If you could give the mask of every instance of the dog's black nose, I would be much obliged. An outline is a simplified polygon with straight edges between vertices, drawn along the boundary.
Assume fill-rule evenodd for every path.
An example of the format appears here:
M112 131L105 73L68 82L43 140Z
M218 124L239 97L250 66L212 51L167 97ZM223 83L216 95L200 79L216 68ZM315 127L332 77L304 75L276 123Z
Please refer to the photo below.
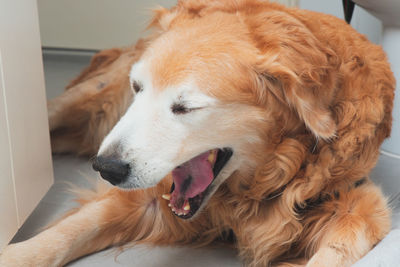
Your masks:
M113 185L117 185L123 183L128 177L130 172L130 168L129 164L121 160L115 158L98 156L94 160L92 166L95 171L99 171L102 178L108 181Z

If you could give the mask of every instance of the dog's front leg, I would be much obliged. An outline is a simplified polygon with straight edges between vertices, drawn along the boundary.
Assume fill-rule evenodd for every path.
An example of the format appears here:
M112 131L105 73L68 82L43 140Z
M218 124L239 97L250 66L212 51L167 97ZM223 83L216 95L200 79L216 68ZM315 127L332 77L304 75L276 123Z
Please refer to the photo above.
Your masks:
M325 216L329 218L321 227L317 233L319 238L315 238L316 251L306 266L309 267L345 267L353 264L363 256L389 232L390 228L390 211L384 198L379 188L371 182L367 181L366 183L361 185L349 192L340 192L338 199L328 202L322 206L320 211L321 220ZM327 214L334 214L328 217Z
M111 246L124 244L130 242L164 245L178 243L182 244L192 242L194 237L199 236L207 223L196 223L182 220L173 215L165 200L162 200L161 195L169 190L170 182L164 180L157 187L144 190L128 191L122 191L115 188L109 189L101 193L95 193L88 199L81 200L87 204L72 212L54 225L36 236L26 241L10 245L3 250L0 256L0 267L27 266L61 266L80 257Z
M23 266L60 266L67 262L86 254L104 248L103 246L108 244L91 244L89 248L88 242L98 235L102 227L105 209L109 203L109 199L97 201L86 204L76 212L68 216L52 227L51 227L34 237L26 241L10 245L3 250L0 256L0 266L4 267Z

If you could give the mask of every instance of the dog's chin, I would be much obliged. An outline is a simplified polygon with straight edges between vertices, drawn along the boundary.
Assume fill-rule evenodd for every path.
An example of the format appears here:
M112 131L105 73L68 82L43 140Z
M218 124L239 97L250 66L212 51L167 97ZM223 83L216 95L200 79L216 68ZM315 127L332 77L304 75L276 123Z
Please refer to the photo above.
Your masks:
M176 216L183 219L191 219L202 209L221 183L220 182L221 178L219 175L232 156L234 151L230 148L224 148L220 149L213 149L205 152L176 167L172 172L173 183L169 194L164 194L163 198L169 201L168 205Z

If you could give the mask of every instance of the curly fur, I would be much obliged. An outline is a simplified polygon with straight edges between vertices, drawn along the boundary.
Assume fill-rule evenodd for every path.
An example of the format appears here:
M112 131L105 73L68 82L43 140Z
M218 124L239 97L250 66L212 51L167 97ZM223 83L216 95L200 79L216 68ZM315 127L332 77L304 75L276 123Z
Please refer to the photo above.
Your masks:
M138 59L151 41L171 29L180 28L184 30L187 23L222 20L239 26L217 34L237 34L241 37L233 46L240 47L230 55L241 63L232 67L232 78L228 81L221 76L218 63L209 70L221 86L208 92L222 101L240 103L257 107L262 118L257 123L257 135L263 141L249 145L248 152L255 165L235 172L218 190L198 217L190 221L181 220L174 216L160 196L169 190L172 177L167 177L155 188L128 192L115 189L101 190L80 202L84 207L90 203L101 203L101 214L96 225L99 229L94 236L84 240L80 250L62 258L62 263L109 246L142 243L160 245L173 244L202 246L213 242L232 229L237 240L234 244L244 262L249 266L349 266L369 251L390 230L390 211L380 190L367 177L361 185L358 181L367 176L376 163L381 143L390 134L392 105L395 82L384 52L341 20L327 15L296 9L289 9L279 5L256 0L185 0L170 9L161 8L156 11L150 26L156 29L155 35L131 48L102 51L94 57L89 67L69 85L68 91L82 90L79 99L68 100L61 112L59 122L50 116L54 152L72 152L89 155L96 153L101 140L127 108L131 95L128 82L128 66ZM162 76L170 75L182 63L170 60L171 69L158 69ZM213 54L224 49L222 44L208 43ZM107 87L99 91L96 87L103 78L109 81ZM79 209L66 218L80 214Z

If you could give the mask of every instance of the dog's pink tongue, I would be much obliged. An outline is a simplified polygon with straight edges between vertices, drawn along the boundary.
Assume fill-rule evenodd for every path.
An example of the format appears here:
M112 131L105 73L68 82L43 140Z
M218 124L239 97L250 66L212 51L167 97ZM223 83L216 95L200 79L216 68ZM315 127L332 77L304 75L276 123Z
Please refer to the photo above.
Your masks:
M171 203L175 204L176 208L180 208L181 204L179 199L186 199L191 198L199 194L204 191L213 180L213 166L215 159L210 162L209 157L212 152L208 151L194 158L180 166L176 168L172 171L173 180L175 185L175 188L171 196Z

